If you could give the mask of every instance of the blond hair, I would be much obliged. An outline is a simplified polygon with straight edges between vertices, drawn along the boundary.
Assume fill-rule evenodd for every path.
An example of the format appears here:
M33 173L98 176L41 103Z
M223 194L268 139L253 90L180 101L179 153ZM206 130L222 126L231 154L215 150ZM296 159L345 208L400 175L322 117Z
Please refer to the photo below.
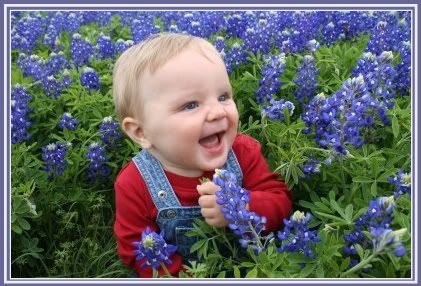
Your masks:
M140 82L141 76L148 72L152 74L169 60L174 57L193 44L197 44L197 46L204 46L207 50L209 49L219 54L212 44L211 44L204 39L185 34L165 33L153 35L126 50L119 58L114 66L113 73L113 97L117 115L120 122L125 118L134 116L141 106L141 101L139 100Z

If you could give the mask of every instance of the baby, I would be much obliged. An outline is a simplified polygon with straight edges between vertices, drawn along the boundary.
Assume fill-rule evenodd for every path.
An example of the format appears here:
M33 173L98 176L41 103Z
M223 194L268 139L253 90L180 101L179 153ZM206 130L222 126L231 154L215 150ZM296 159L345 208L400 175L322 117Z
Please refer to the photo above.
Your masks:
M216 199L217 186L211 182L200 184L202 176L211 179L216 168L226 169L236 174L240 185L250 191L249 209L267 218L266 230L273 231L280 228L283 218L288 218L291 207L291 196L284 182L277 179L277 175L271 172L261 152L259 143L249 136L237 133L239 115L233 98L232 89L223 60L215 48L206 40L188 35L164 33L152 36L125 51L116 62L113 73L113 93L116 110L122 128L135 144L141 145L142 149L119 173L115 183L116 203L116 216L114 229L118 245L118 253L123 262L136 271L140 277L152 277L152 267L139 268L143 261L136 261L132 242L140 240L140 234L149 226L153 231L164 230L166 242L177 245L177 253L170 258L174 262L167 268L175 277L182 268L183 258L188 258L193 239L184 235L192 226L193 218L204 218L209 225L222 228L227 225Z

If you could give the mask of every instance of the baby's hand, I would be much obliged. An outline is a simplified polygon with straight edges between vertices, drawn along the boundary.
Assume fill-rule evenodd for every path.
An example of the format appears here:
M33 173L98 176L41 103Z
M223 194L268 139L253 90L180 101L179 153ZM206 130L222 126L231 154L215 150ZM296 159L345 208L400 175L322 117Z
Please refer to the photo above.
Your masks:
M201 207L201 211L202 215L207 223L212 226L219 227L224 227L228 225L228 223L225 219L223 214L220 209L221 207L217 202L217 197L214 193L220 189L220 187L209 181L197 186L197 190L200 195L198 202Z

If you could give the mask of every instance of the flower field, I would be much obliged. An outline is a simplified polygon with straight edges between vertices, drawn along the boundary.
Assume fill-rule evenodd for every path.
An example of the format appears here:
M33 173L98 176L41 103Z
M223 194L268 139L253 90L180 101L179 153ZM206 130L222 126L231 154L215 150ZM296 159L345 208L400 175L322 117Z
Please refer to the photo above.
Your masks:
M180 277L257 278L410 278L412 274L411 181L411 11L74 11L11 11L11 90L10 94L11 148L11 255L12 278L28 277L127 278L131 272L120 262L113 233L114 213L114 180L119 171L139 150L123 133L116 119L112 97L112 66L122 52L151 34L166 31L192 34L208 39L217 49L224 59L240 116L239 131L257 139L271 169L286 182L294 198L292 215L278 232L263 235L264 218L256 214L238 215L245 205L230 206L228 199L237 200L240 193L246 198L248 193L234 182L230 175L221 170L213 181L222 187L220 203L229 209L230 227L223 229L212 228L202 221L197 221L195 229L188 234L200 237L191 250L199 259L187 262ZM147 249L141 240L133 250ZM149 229L144 238L153 239ZM157 242L162 237L153 232Z

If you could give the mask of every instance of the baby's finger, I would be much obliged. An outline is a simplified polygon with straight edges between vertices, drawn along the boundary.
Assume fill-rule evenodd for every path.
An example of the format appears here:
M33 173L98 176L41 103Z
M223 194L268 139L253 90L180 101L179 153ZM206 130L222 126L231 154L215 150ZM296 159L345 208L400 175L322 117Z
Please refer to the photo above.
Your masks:
M208 182L197 186L197 191L198 191L200 195L213 195L218 189L219 191L219 186L218 186L211 182Z
M216 200L216 196L212 195L201 195L198 200L198 204L203 208L211 208L215 206Z
M209 219L214 219L216 215L215 209L211 208L201 208L201 213L204 218Z

